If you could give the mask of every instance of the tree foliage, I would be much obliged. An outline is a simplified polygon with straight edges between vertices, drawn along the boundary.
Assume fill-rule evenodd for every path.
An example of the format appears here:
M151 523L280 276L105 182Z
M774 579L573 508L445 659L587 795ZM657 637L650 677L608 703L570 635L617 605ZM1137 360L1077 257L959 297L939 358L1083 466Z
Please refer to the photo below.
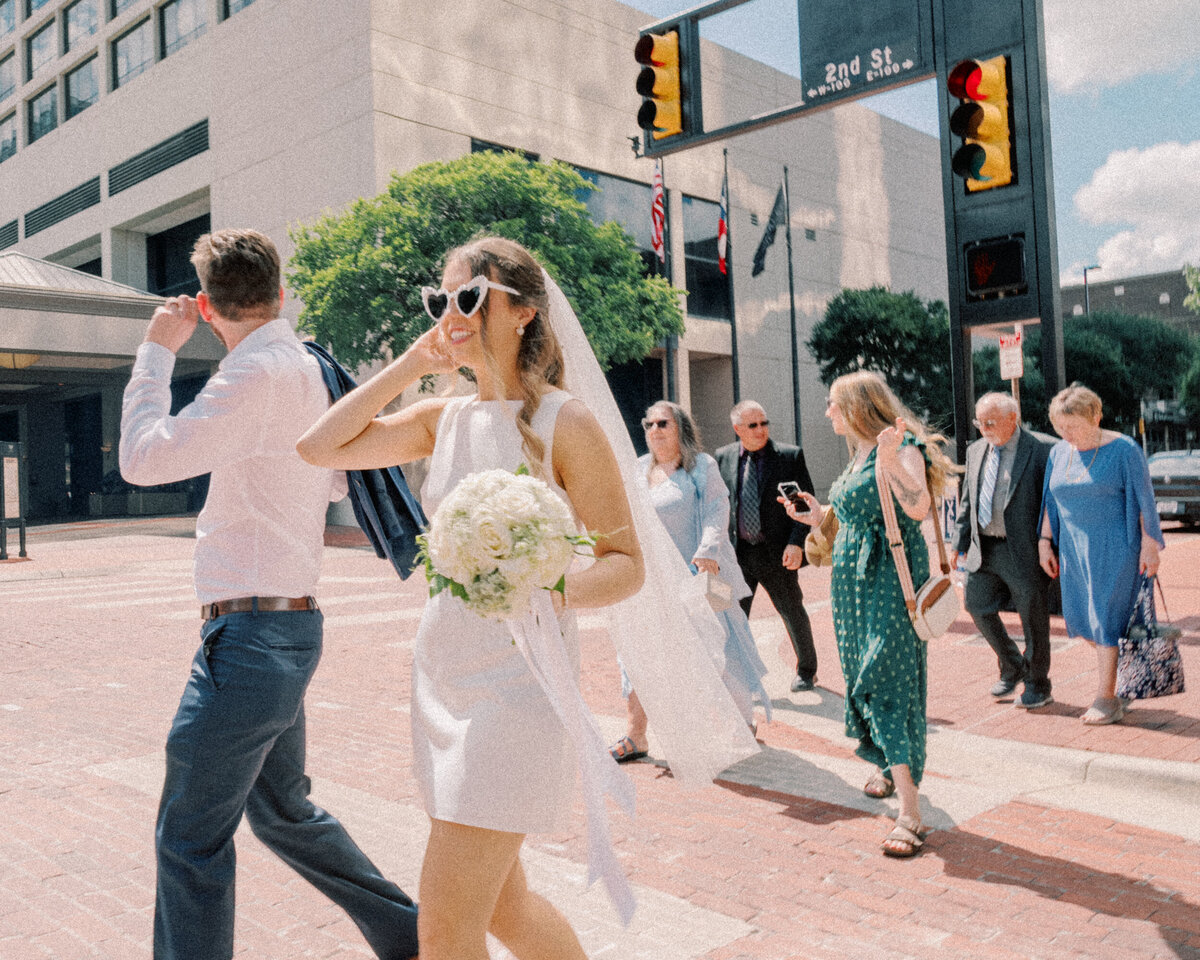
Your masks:
M1128 433L1136 427L1140 413L1140 402L1144 397L1173 398L1181 387L1182 381L1198 352L1190 335L1154 317L1128 315L1113 311L1099 311L1087 316L1069 317L1063 321L1063 357L1067 383L1077 381L1093 389L1102 399L1106 425ZM1024 349L1025 373L1021 386L1022 397L1039 398L1037 403L1022 403L1022 416L1041 430L1051 430L1043 399L1043 379L1040 366L1042 328L1038 326L1027 327ZM996 347L976 351L974 358L976 395L989 390L1008 390L1007 382L1000 380Z
M878 285L868 289L845 289L829 301L824 318L816 324L806 346L819 365L821 381L827 386L838 377L862 368L879 372L908 407L940 430L953 427L953 396L951 379L948 310L942 301L922 302L912 291L896 294Z
M484 230L521 242L536 255L571 300L602 366L643 358L666 336L684 331L678 293L664 279L647 277L632 238L615 222L594 225L578 195L595 188L565 163L530 163L519 155L480 152L445 163L428 164L392 178L387 190L375 198L358 200L345 211L291 231L296 250L289 264L288 285L305 303L298 322L351 367L400 353L429 326L419 295L422 285L440 285L442 254Z

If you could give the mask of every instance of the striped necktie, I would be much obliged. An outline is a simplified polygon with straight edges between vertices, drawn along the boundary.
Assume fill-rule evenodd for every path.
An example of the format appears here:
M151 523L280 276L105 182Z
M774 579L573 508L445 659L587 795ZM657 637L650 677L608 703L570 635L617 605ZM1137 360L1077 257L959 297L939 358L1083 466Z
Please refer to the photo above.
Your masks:
M990 523L993 513L993 502L999 466L999 450L994 446L990 446L979 491L978 508L978 523L981 530Z
M740 506L740 516L743 538L753 544L763 540L760 512L760 495L757 459L755 455L750 454L745 457L745 471L743 476Z

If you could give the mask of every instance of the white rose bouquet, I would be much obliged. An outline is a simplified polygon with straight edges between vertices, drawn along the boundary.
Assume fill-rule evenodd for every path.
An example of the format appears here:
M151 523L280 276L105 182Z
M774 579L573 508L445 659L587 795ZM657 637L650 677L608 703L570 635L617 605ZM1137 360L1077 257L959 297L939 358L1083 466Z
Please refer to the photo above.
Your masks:
M541 479L531 476L523 463L514 474L497 468L465 476L438 507L425 534L418 537L431 597L446 589L463 600L475 614L502 621L525 614L535 589L564 590L564 575L578 546L596 544L594 535L580 534L568 506Z

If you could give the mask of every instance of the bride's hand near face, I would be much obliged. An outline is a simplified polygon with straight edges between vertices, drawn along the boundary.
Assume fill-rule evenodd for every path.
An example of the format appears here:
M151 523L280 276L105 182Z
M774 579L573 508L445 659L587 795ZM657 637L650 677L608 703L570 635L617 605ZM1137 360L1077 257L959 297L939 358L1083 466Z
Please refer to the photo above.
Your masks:
M439 323L426 330L393 364L399 363L407 357L413 361L419 376L452 372L458 368L458 364L452 358L443 326Z

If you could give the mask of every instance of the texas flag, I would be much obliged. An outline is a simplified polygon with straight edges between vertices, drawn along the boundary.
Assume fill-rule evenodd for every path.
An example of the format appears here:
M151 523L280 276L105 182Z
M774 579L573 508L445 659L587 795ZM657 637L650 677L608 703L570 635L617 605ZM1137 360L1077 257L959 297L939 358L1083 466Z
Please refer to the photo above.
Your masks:
M728 201L727 196L728 192L727 175L723 179L719 204L719 219L717 233L718 266L722 274L727 274L727 266L726 262L728 239L727 215Z

